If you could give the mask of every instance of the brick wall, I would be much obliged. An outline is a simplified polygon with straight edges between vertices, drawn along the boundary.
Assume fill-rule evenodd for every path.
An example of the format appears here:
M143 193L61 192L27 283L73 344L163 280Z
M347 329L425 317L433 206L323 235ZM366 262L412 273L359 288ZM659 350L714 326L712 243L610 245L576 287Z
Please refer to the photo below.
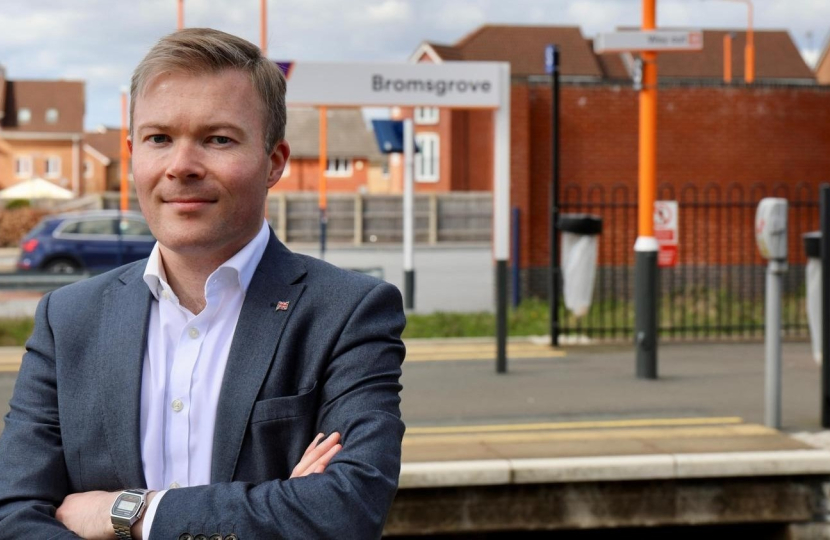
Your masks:
M283 176L277 184L271 190L272 192L287 191L317 191L319 184L319 163L317 158L291 158L289 174ZM344 177L334 176L327 177L327 191L334 193L341 192L355 193L362 186L367 185L368 181L369 162L364 158L355 158L352 163L352 175Z
M733 220L742 235L751 230L755 202L766 196L783 196L793 201L817 201L819 184L830 181L830 89L826 87L663 87L658 94L658 198L681 200L681 264L731 264L755 262L755 245L743 243L740 251L725 249L735 233L723 231L727 219ZM638 159L638 96L630 87L562 85L561 92L561 198L564 203L590 202L571 211L595 211L605 215L601 264L630 264L636 233L636 215L630 203L636 202ZM550 87L515 82L512 89L512 205L522 209L521 268L542 267L548 264L548 206L551 171ZM713 211L683 220L684 205L691 207L709 202L749 203L738 215ZM810 229L816 212L793 208L790 219L799 221L798 230ZM492 165L471 159L470 178L492 176ZM492 134L470 129L470 146L482 145ZM791 238L791 251L801 251L799 238Z

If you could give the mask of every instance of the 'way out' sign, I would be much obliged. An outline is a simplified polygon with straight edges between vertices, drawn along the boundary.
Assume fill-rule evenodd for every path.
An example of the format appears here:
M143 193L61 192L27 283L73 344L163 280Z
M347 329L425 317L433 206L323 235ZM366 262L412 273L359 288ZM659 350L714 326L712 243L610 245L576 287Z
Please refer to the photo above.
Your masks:
M297 62L289 69L286 101L291 105L316 105L322 103L332 106L436 106L466 108L497 108L501 104L499 64L490 62L450 62L439 64L350 63L346 64L331 63Z
M702 50L703 44L703 36L701 31L693 30L677 31L657 30L649 31L628 31L599 34L594 41L594 49L595 53L638 51L693 51Z

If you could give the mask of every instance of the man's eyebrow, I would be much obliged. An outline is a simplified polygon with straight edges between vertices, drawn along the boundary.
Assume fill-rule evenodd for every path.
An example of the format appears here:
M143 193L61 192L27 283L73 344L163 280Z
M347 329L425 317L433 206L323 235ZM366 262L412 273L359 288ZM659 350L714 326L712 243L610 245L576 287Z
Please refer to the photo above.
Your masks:
M205 129L206 131L211 132L221 130L229 130L238 133L243 133L244 131L242 128L232 123L214 123L208 125Z
M168 132L171 129L169 125L157 123L147 123L143 124L140 124L136 129L137 132L148 130L164 132Z

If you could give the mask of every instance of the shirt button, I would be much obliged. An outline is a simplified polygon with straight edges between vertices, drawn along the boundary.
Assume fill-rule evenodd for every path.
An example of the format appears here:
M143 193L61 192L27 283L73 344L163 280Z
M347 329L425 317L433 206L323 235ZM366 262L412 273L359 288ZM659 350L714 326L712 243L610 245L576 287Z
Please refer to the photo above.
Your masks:
M194 339L198 338L200 334L197 328L193 327L191 327L188 332L188 335L193 339Z
M176 489L182 487L178 483L174 481L169 486L170 489Z
M165 290L163 290L161 294L162 298L166 300L169 299L169 293Z
M180 399L176 399L172 402L171 406L174 412L180 412L183 408L184 407L183 403Z

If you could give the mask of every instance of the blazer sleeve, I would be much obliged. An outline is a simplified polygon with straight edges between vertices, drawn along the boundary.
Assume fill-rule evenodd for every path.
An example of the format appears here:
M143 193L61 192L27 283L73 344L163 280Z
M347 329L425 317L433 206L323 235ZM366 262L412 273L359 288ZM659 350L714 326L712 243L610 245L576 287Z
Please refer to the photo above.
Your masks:
M69 480L63 451L58 406L54 340L48 317L50 294L44 296L37 307L33 334L27 343L24 355L0 441L0 539L41 538L58 539L80 538L55 519L55 510L69 492Z
M385 520L397 488L401 459L401 443L404 432L400 411L400 377L405 348L400 338L405 322L400 293L396 287L380 282L357 305L337 340L325 374L318 416L318 432L341 432L343 447L323 473L290 480L275 480L257 484L234 482L168 490L159 505L150 532L150 540L177 538L184 533L235 534L239 540L270 538L316 538L361 539L380 538Z

